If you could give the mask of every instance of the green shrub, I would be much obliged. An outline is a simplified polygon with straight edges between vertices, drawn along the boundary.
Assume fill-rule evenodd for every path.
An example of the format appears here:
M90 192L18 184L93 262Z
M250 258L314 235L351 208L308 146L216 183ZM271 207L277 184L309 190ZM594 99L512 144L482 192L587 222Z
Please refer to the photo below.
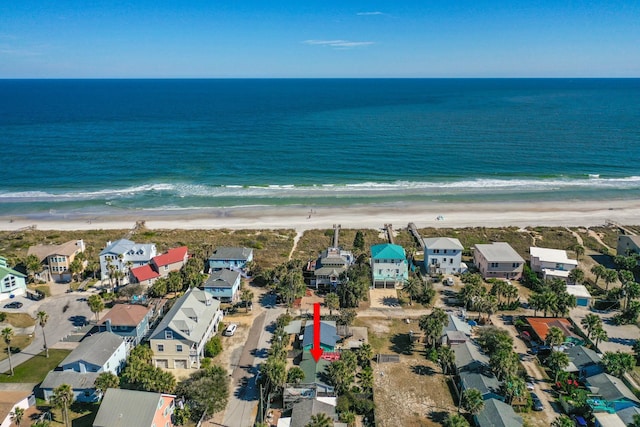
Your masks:
M209 340L206 344L204 350L206 358L213 358L222 352L222 342L220 336L216 335Z
M7 315L8 314L4 312L0 312L0 322L4 322L6 319Z

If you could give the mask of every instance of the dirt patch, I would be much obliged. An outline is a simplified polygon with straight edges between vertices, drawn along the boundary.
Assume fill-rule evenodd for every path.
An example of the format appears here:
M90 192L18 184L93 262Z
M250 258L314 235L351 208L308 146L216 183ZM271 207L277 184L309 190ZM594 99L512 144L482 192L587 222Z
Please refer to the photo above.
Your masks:
M395 308L400 307L397 290L393 289L371 289L369 293L370 303L370 308Z

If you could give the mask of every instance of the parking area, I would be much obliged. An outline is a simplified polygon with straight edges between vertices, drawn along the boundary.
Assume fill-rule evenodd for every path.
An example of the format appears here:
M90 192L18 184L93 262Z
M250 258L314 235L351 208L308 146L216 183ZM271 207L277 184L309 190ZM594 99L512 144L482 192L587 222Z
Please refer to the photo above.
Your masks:
M597 314L602 319L603 325L603 329L607 332L608 340L599 343L598 346L603 353L608 351L613 352L617 351L630 352L634 343L638 338L640 334L640 330L635 324L631 325L615 325L612 320L616 312L602 313L604 312L595 312L583 307L578 307L571 310L571 319L582 329L581 322L587 314Z
M379 308L396 308L401 307L398 300L397 289L370 289L370 309Z

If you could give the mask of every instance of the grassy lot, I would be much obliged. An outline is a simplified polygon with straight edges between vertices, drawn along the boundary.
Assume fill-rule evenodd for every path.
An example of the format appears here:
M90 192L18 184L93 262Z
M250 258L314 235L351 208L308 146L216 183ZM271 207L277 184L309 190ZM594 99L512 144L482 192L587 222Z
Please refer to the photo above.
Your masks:
M33 341L33 337L28 335L14 335L11 341L12 354L19 352L18 349L21 350L27 347ZM0 361L8 358L7 350L6 345L3 344L2 352L1 350L0 355Z
M568 249L577 244L576 238L566 229L562 227L536 227L529 230L532 235L535 236L537 246L542 247L558 249Z
M5 313L6 317L5 323L6 322L17 328L23 328L35 325L35 321L32 317L25 313L9 313Z
M365 326L369 328L369 341L375 353L396 354L400 355L400 363L373 364L375 381L374 392L374 401L376 405L376 426L440 426L443 418L450 412L457 411L445 376L441 372L439 367L426 359L421 344L411 344L409 336L410 329L417 332L419 328L416 323L407 324L398 319L369 318L365 319L360 318L355 321L356 326Z
M605 249L603 245L598 242L594 237L590 236L585 228L572 228L572 230L579 234L583 241L585 248L587 248L597 252L601 252ZM617 231L603 227L594 227L591 229L601 234L604 230L608 230L607 233L615 233L617 242ZM612 247L613 248L617 247L615 243ZM596 231L597 228L600 231ZM606 242L608 240L602 240Z
M69 350L54 349L50 349L49 352L50 357L46 359L44 351L18 366L14 368L14 376L4 375L0 375L0 383L40 383L46 376L48 372L56 367L70 352Z
M72 404L68 413L70 418L72 427L92 427L99 408L99 403L82 403L76 402ZM51 426L64 426L62 410L58 408L54 408L47 402L37 398L37 409L43 413L46 412L50 412L52 419Z

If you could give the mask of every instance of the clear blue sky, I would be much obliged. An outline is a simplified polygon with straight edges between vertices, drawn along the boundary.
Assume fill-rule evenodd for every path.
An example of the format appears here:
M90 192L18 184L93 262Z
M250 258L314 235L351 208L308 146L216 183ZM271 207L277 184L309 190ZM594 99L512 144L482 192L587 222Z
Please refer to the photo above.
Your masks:
M0 78L203 77L640 77L640 0L593 1L589 0L444 0L396 1L306 0L180 0L65 1L4 0L0 9Z

